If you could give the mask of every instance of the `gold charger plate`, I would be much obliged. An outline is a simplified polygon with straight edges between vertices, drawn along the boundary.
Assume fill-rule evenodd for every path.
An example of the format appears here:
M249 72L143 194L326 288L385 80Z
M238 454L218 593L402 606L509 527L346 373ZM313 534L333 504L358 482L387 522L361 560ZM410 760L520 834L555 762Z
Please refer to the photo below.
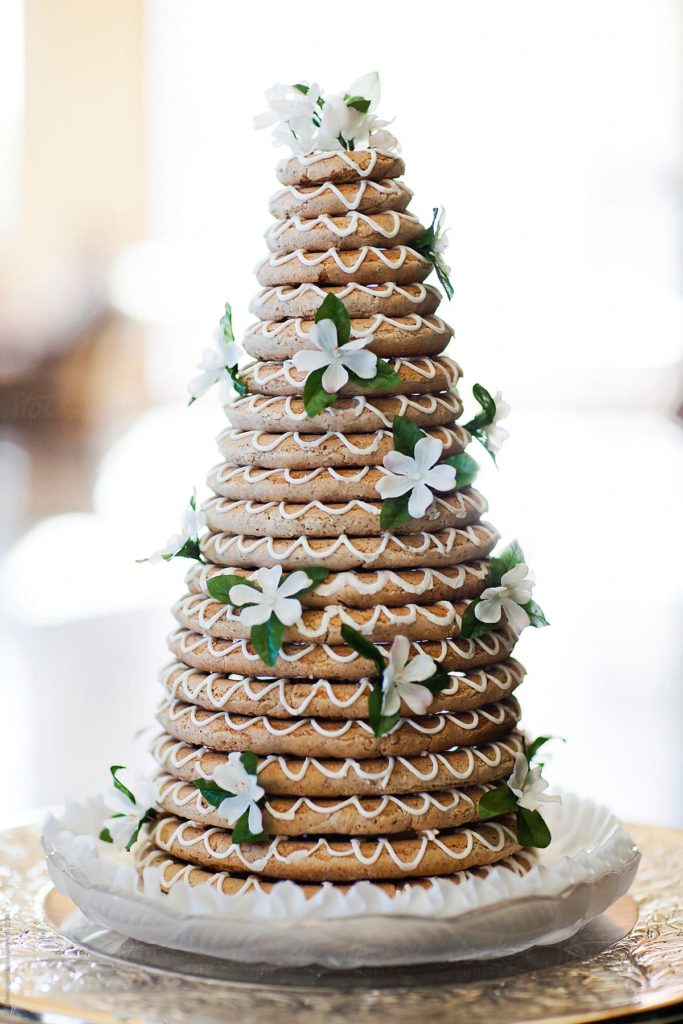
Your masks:
M162 1020L167 1024L239 1020L243 1024L267 1021L276 1015L293 1022L344 1024L348 1021L447 1024L536 1024L579 1024L670 1005L683 998L683 830L637 826L629 828L644 857L631 894L568 942L485 963L337 972L310 968L297 970L233 964L217 963L137 943L81 922L84 931L72 931L79 945L58 933L75 927L72 904L51 890L35 825L0 832L0 924L5 936L0 968L6 963L4 1005L35 1014L33 1020L76 1020L97 1022Z

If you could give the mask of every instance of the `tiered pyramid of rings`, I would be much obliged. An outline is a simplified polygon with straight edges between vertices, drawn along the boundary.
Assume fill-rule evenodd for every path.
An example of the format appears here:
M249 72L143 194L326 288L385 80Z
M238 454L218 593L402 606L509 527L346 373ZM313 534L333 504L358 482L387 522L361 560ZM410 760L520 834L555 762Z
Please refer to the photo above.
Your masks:
M157 716L164 731L153 749L161 771L161 818L138 855L145 864L164 865L164 884L212 882L230 893L288 878L307 886L370 879L387 889L406 881L484 871L499 860L521 872L526 863L508 819L478 822L478 800L491 784L508 777L521 742L516 729L520 710L513 694L525 671L510 655L516 638L501 627L473 641L457 637L465 602L488 586L487 557L499 537L482 518L487 502L472 486L437 498L423 518L382 533L378 490L384 455L392 449L392 417L405 415L443 443L445 456L463 451L470 437L456 422L462 407L453 389L461 373L456 363L442 355L453 331L435 314L441 298L437 288L423 283L433 267L409 245L425 229L406 209L413 193L399 180L404 162L395 156L373 150L287 159L276 169L282 187L269 202L275 221L265 236L271 253L256 269L261 290L251 304L258 320L248 331L243 345L256 361L242 375L249 392L225 408L230 425L217 438L223 460L207 478L215 497L206 504L209 532L200 544L207 564L194 564L187 576L188 593L173 608L179 627L169 640L174 662L163 673L164 700ZM362 391L349 382L334 405L310 420L301 401L304 376L291 363L328 291L342 299L352 319L352 335L372 334L371 350L389 361L401 383L389 391ZM304 598L303 617L287 631L279 662L270 670L254 653L238 610L209 597L206 579L219 572L244 574L279 564L286 571L320 565L331 571L328 580ZM411 657L424 650L451 672L451 682L421 718L402 705L403 717L391 733L377 738L367 721L374 666L343 643L340 627L347 622L382 647L399 634L411 639ZM264 827L272 838L267 843L234 844L227 824L191 783L209 777L230 752L250 750L259 756L258 782L265 788Z

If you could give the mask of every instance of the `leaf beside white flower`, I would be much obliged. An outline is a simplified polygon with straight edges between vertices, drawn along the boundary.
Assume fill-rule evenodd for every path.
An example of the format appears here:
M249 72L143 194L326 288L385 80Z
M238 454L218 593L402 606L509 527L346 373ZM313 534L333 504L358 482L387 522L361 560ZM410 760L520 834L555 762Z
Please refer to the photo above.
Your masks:
M525 561L524 554L517 541L512 541L499 555L491 557L489 564L489 575L491 584L477 597L469 601L461 622L461 635L465 638L475 638L488 632L505 619L517 634L528 626L539 627L549 625L542 610L532 597L535 580Z
M224 315L213 332L214 348L205 348L197 367L201 372L188 382L188 391L191 396L189 405L203 395L215 384L219 384L219 398L223 406L229 402L234 388L241 395L246 394L246 387L238 376L238 363L244 353L240 346L235 342L232 324L232 312L230 304L226 302Z
M143 826L157 817L156 807L157 789L155 780L135 776L124 767L116 765L111 767L112 784L103 794L104 804L114 813L103 822L100 838L115 845L120 849L129 851L137 839ZM121 772L127 773L124 779L119 778Z
M541 809L544 804L561 802L561 797L547 792L549 783L542 776L543 764L532 765L537 750L551 737L541 737L528 746L525 741L523 749L515 754L513 770L507 782L486 792L479 800L478 812L482 821L505 814L516 813L517 839L523 847L547 848L551 840L551 834L547 824L541 814Z
M464 426L474 439L478 440L489 453L494 461L503 444L510 436L508 431L500 425L500 421L506 418L510 412L510 405L504 400L500 391L493 396L482 385L477 383L472 388L473 396L480 406L480 411Z
M453 296L454 290L450 279L451 269L443 256L449 244L448 235L449 229L444 228L445 208L433 208L433 214L432 223L424 232L411 242L411 247L426 259L431 262L439 280L450 300Z
M137 560L157 564L161 561L168 561L177 557L184 557L203 561L199 543L199 534L207 526L206 514L201 508L197 509L196 498L193 494L188 507L181 515L180 529L178 533L171 535L164 546L147 558Z

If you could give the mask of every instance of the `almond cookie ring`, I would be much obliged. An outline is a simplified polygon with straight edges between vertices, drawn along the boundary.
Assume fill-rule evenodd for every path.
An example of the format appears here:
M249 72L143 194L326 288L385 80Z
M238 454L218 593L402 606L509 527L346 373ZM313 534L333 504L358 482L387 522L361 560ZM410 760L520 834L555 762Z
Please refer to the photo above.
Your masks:
M408 876L437 876L498 862L521 850L514 829L514 817L507 816L497 821L472 825L441 832L428 831L403 838L387 837L330 840L322 836L316 839L296 839L277 836L267 843L233 844L230 830L201 825L174 817L164 817L151 829L151 841L160 849L183 860L209 868L234 872L255 871L270 878L289 878L300 881L326 881L349 882L365 879L398 878Z
M304 250L308 252L322 252L329 249L346 250L359 250L366 246L381 247L409 244L425 232L425 228L415 215L393 211L366 213L355 211L335 216L324 214L308 219L295 215L289 219L278 221L270 226L264 235L269 251L277 253L288 253Z
M169 636L168 645L171 652L186 665L212 673L250 675L306 679L359 680L376 674L376 666L346 646L317 645L304 643L284 645L274 666L266 666L246 640L231 641L195 633L181 627ZM455 638L437 641L412 641L410 658L422 653L428 654L448 672L467 670L500 663L510 655L518 639L512 632L504 629L497 629L474 639Z
M357 537L342 535L332 538L316 538L300 537L288 539L211 531L200 539L200 549L209 562L222 566L256 568L282 565L286 571L323 565L330 570L342 572L372 567L380 569L416 568L420 569L450 567L491 552L499 537L497 531L487 522L476 522L464 528L401 535L385 532L378 536Z
M436 358L426 357L398 357L387 361L401 381L389 389L359 388L350 379L342 388L339 393L342 398L359 395L367 397L408 394L419 394L451 391L462 375L461 368L452 360L444 356ZM296 370L290 361L282 362L257 362L247 367L241 376L250 393L272 396L302 395L307 374Z
M516 754L522 750L522 735L514 731L496 741L478 745L470 745L439 753L420 754L414 757L384 757L365 759L319 759L311 757L296 758L280 755L269 755L258 760L258 781L269 795L290 795L294 785L298 794L311 796L372 795L429 791L474 784L495 783L508 778L513 770ZM163 732L153 743L152 754L160 768L177 778L192 782L197 779L211 779L216 768L227 762L228 754L178 740Z
M368 285L390 282L401 284L421 283L433 270L432 262L404 244L389 248L366 246L351 250L339 250L333 247L321 252L309 252L299 249L292 252L271 255L257 264L254 271L258 283L264 287L310 283L329 285L343 285L349 281L352 275L356 282Z
M276 192L269 200L269 212L280 221L296 216L310 218L322 215L340 215L355 211L381 212L390 210L405 211L414 193L401 181L390 179L379 181L365 180L340 185L327 180L318 185L289 185Z
M298 756L365 759L380 756L408 756L448 750L455 745L479 744L498 739L513 729L519 720L521 709L513 696L504 701L458 713L441 713L426 717L400 719L389 734L377 737L366 720L337 720L308 718L276 719L265 716L243 716L221 711L213 712L178 701L163 701L156 713L161 727L177 739L196 745L205 745L214 750L230 752L250 750L260 755L283 754Z
M410 794L369 797L354 796L334 798L288 797L267 797L263 805L263 828L267 833L288 836L319 835L374 835L451 828L479 820L478 801L490 787L466 787L458 789ZM193 785L163 774L158 780L158 805L169 814L203 824L226 827L226 821Z
M331 572L327 579L313 590L298 598L305 608L325 608L331 603L357 608L373 608L380 603L392 606L403 606L414 602L419 604L445 600L458 600L478 596L489 584L489 563L485 560L475 560L439 570L429 569ZM208 595L207 581L218 575L240 575L247 579L253 579L253 572L247 569L194 563L187 573L185 579L190 593Z
M224 871L202 868L172 856L156 848L146 837L134 846L133 855L139 871L143 872L146 867L160 868L160 885L163 892L168 894L180 882L194 886L211 885L224 895L239 895L250 892L269 893L277 883L266 880L255 875L234 875ZM407 888L429 889L435 882L429 878L416 878L400 881L375 880L372 885L393 897ZM537 863L533 851L522 850L499 862L496 866L513 872L519 876L526 874ZM340 892L348 892L353 883L347 884L329 882L306 884L291 882L308 899L331 887ZM457 884L471 878L486 878L492 869L489 865L442 876L440 880Z
M438 316L424 317L414 314L394 319L378 313L375 317L358 318L351 320L351 338L357 338L369 335L372 339L365 348L381 357L438 355L446 348L453 334L452 329ZM298 351L313 348L307 337L315 321L296 318L282 321L258 321L247 330L243 345L248 354L259 360L281 361L290 360Z
M417 640L437 640L459 636L462 616L468 604L443 601L434 604L407 604L394 609L378 603L372 608L360 609L331 604L321 609L304 609L298 622L285 628L284 639L287 643L311 642L343 646L342 627L348 625L377 642L391 642L398 635ZM200 594L189 594L180 598L173 607L172 612L178 623L194 632L226 640L249 639L251 629L242 622L242 609Z
M350 683L332 682L324 679L305 681L210 674L190 668L179 662L173 662L161 672L161 682L170 699L196 705L210 711L224 710L243 715L266 715L272 718L308 717L356 719L369 717L369 697L373 689L372 681L365 679ZM498 665L468 673L451 675L449 686L435 695L426 713L431 714L440 711L462 711L493 703L512 693L523 681L525 674L523 666L513 658ZM403 701L400 712L407 718L412 712Z
M251 430L243 431L228 426L217 437L217 445L227 464L226 468L245 466L256 466L260 468L314 469L315 468L381 466L386 455L394 450L394 440L392 431L383 430L366 434L329 433L325 434L302 434L298 432L272 433ZM471 436L462 426L440 427L426 431L427 435L439 441L443 447L443 458L463 452L471 440ZM308 497L319 497L316 486L312 486Z
M377 484L388 472L381 466L363 466L359 468L336 468L319 467L314 469L264 468L252 466L245 467L224 463L212 469L207 478L207 484L215 493L229 499L277 500L297 503L304 494L317 500L341 502L356 498L371 500L378 498Z
M324 182L354 182L360 179L368 179L378 181L400 177L405 169L404 161L399 156L376 149L311 154L299 157L295 155L279 161L276 167L276 178L284 185L297 185L316 184Z
M425 315L433 313L440 303L442 296L436 287L419 283L403 285L390 281L380 285L365 285L353 281L338 287L323 287L310 283L288 286L283 285L264 289L253 298L249 307L250 312L264 320L276 320L296 318L314 319L316 313L327 294L334 294L344 303L351 318L362 318L381 313L390 316L405 316L411 314Z
M462 405L457 395L452 392L433 395L399 395L369 399L363 396L339 400L310 420L305 410L302 399L294 397L271 397L260 395L248 395L232 402L224 408L227 418L235 429L254 429L275 432L297 431L301 433L373 433L378 430L391 428L395 415L404 416L423 428L451 425L462 412Z
M206 502L203 506L210 529L217 532L234 531L236 535L248 532L254 536L277 538L308 537L327 538L345 535L352 537L379 535L382 503L355 499L342 503L325 503L315 500L300 504L273 501L263 502L244 500L233 500L217 497ZM450 527L467 525L478 520L485 509L485 502L481 495L472 488L465 488L446 497L436 497L423 517L394 526L394 535L429 531L440 532Z

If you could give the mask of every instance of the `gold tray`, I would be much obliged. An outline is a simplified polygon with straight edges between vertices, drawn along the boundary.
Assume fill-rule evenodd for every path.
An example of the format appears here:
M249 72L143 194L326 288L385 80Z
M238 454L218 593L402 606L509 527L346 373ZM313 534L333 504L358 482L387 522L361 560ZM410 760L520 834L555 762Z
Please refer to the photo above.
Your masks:
M58 933L73 926L73 904L52 890L42 858L37 825L0 832L0 925L4 939L0 957L0 1020L16 1020L10 1009L34 1014L33 1020L102 1022L163 1020L167 1024L240 1020L240 1024L256 1024L272 1019L319 1024L390 1022L394 1024L480 1024L551 1024L579 1024L667 1006L683 999L683 830L638 826L628 826L644 857L632 893L568 942L489 962L340 972L311 968L297 970L214 962L133 942L91 925L73 933L79 946Z

